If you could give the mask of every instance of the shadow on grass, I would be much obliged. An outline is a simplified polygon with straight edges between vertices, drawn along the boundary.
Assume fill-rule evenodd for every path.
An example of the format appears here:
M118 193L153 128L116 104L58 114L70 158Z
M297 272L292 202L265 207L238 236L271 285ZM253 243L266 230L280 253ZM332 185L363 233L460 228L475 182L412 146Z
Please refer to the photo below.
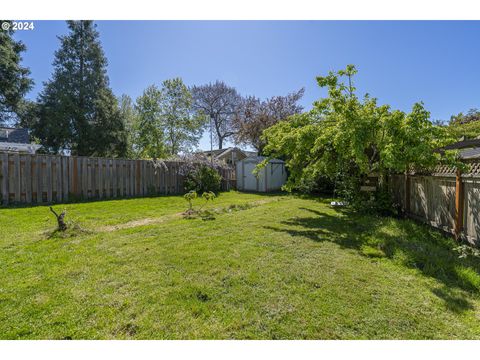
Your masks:
M441 289L432 289L433 293L445 302L448 309L455 312L459 312L473 308L472 304L460 294L456 294L460 290L466 291L478 296L480 288L480 259L471 257L466 259L459 258L458 253L451 249L457 245L453 240L426 226L407 219L397 219L362 215L344 210L334 215L313 209L301 208L312 216L297 217L281 222L281 227L265 226L275 231L288 233L292 236L301 236L317 242L329 241L337 244L343 248L357 250L362 256L389 259L406 267L419 270L425 275L437 279L445 286Z

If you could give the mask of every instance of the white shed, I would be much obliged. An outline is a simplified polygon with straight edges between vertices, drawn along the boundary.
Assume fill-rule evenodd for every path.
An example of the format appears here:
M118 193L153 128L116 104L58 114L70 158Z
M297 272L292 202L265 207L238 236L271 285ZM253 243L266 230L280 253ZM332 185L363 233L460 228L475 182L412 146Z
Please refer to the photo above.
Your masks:
M253 172L256 166L266 159L265 157L257 156L252 157L248 157L236 163L236 169L237 189L241 191L252 191L263 192L278 191L285 184L287 177L284 161L276 159L271 159L265 167L258 172L256 177Z

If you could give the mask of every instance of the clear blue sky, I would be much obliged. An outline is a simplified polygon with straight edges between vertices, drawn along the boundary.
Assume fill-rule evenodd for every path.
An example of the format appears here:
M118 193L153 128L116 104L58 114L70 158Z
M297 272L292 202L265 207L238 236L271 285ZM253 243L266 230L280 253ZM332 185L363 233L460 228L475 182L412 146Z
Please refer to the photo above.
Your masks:
M358 90L366 92L395 108L408 111L414 102L423 101L434 119L448 120L451 115L480 105L480 21L468 22L360 21L356 22L340 21L221 21L97 21L103 47L109 62L108 71L111 87L116 95L127 94L135 99L148 85L179 76L188 85L207 83L219 79L236 88L240 93L266 97L284 94L303 87L307 90L301 103L309 110L313 101L325 94L317 86L315 77L351 63L356 65L359 71L356 82ZM68 32L64 21L36 21L34 31L19 31L14 35L28 46L23 61L30 68L36 84L29 96L34 99L51 74L53 54L60 44L56 36ZM209 148L208 136L203 136L200 147Z

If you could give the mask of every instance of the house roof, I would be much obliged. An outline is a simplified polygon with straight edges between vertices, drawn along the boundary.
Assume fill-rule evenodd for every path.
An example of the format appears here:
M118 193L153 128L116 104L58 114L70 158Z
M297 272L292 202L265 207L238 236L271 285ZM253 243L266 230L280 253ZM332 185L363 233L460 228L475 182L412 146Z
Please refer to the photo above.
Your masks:
M250 151L246 151L236 147L227 147L229 148L221 149L217 149L210 151L211 150L203 151L199 152L201 153L210 156L211 153L217 158L226 154L232 151L238 151L242 153L247 157L252 156L256 156L257 154L256 152Z
M7 137L3 137L0 135L0 142L4 142L22 144L28 144L30 143L30 139L29 134L27 129L21 128L16 128L0 127L0 134L5 132L7 133Z

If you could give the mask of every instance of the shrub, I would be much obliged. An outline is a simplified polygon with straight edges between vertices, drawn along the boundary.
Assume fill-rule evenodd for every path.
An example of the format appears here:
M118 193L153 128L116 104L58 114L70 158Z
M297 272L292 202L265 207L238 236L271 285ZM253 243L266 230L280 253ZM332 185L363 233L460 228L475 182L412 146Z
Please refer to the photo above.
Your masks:
M210 192L217 193L220 191L222 178L218 172L214 169L206 165L202 165L197 167L188 173L185 178L185 191L195 191L198 193Z
M182 164L179 172L185 179L184 186L186 191L195 191L199 193L210 192L218 193L220 191L222 178L220 175L220 170L230 168L224 163L216 160L212 160L203 154L184 154L179 157L179 160Z

